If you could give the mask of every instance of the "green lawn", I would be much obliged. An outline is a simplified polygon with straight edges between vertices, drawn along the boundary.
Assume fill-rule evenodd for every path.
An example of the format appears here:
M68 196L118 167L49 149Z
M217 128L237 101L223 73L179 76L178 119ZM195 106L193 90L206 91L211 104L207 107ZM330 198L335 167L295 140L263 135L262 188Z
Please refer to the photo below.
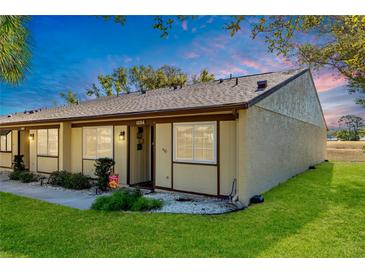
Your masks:
M323 163L314 170L310 170L294 178L265 194L265 202L242 211L223 215L205 216L164 214L82 211L0 192L0 256L5 257L160 257L365 257L365 163Z

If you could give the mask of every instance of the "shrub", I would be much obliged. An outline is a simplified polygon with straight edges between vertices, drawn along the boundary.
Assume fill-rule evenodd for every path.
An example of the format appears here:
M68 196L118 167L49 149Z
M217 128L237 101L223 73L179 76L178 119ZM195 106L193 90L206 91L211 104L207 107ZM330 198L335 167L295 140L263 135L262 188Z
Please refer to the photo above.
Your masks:
M95 210L112 211L126 210L137 211L145 211L150 210L155 208L159 208L162 206L162 202L159 200L147 198L143 197L139 190L134 190L132 191L128 190L116 190L112 195L108 196L104 196L98 197L94 203L92 204L91 208Z
M24 163L23 160L24 155L15 155L14 158L12 165L13 166L13 170L16 171L24 171L25 169Z
M12 180L20 180L20 177L23 172L24 174L24 171L19 170L15 170L9 174L9 179Z
M104 191L107 190L108 186L109 177L112 172L112 169L115 163L113 159L107 158L100 158L96 160L95 167L95 174L98 178L97 184L99 188L100 189Z
M22 172L20 175L20 181L24 183L28 183L37 181L38 180L38 176L37 176L31 172Z
M162 201L160 200L143 197L141 197L135 201L131 208L132 211L147 211L153 209L161 208L162 206Z
M59 186L70 189L79 189L77 190L90 188L90 177L82 175L81 173L73 173L75 174L65 171L56 171L51 173L50 177L48 178L48 182L49 184Z

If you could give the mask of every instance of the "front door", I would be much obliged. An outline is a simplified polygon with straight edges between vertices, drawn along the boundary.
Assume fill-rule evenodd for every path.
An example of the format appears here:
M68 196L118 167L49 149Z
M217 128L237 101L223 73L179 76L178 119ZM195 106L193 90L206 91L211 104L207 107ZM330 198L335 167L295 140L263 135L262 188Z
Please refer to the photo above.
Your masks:
M152 186L153 174L153 140L153 127L144 125L142 126L131 126L130 129L130 185Z

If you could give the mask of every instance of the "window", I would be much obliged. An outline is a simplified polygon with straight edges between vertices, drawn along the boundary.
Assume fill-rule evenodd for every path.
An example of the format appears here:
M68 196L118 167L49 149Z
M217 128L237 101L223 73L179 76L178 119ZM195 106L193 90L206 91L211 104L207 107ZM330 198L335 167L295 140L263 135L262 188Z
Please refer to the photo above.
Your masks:
M88 127L83 129L83 159L95 159L104 157L113 158L113 127L98 127L96 128Z
M3 133L0 136L0 151L5 152L11 152L12 150L12 132L10 131Z
M58 129L39 129L41 130L37 130L37 155L44 156L58 156Z
M216 122L204 122L200 123L174 123L174 161L184 162L201 163L207 163L216 164Z

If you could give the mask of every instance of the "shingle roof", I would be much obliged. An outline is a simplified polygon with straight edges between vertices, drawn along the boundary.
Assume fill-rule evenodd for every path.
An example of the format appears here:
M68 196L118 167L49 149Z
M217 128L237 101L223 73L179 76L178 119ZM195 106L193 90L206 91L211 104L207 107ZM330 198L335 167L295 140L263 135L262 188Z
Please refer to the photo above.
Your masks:
M307 71L308 70L289 70L289 71L265 73L238 77L238 83L236 86L236 78L226 79L222 82L218 80L190 85L175 89L171 88L164 88L148 91L144 94L137 92L126 94L119 96L105 97L97 99L85 101L77 105L65 106L53 108L45 109L31 114L17 113L10 116L4 116L0 117L0 125L11 124L15 124L23 122L43 122L48 121L71 120L92 117L108 117L133 115L145 113L155 113L181 110L219 108L219 107L232 106L249 107L268 95L283 85ZM257 81L267 80L267 87L263 90L257 91Z

